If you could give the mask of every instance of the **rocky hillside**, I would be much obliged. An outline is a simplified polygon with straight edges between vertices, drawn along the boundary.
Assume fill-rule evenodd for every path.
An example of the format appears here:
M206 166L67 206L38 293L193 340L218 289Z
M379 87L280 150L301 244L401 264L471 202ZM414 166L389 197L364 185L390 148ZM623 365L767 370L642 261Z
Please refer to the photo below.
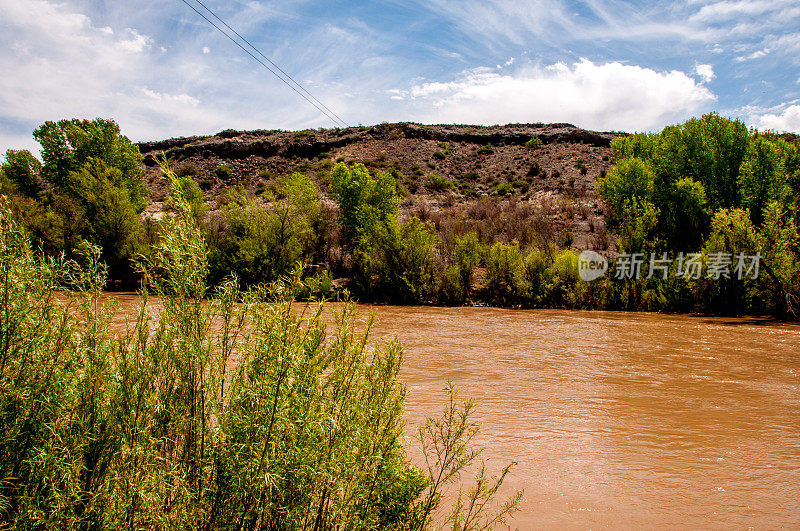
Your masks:
M402 209L407 213L429 217L443 210L459 209L466 218L492 214L474 206L487 202L486 197L500 199L496 203L525 204L540 219L549 221L555 234L564 239L562 244L578 248L597 247L596 236L604 224L603 210L594 193L595 180L612 167L610 143L619 133L586 131L567 124L520 124L487 127L460 125L426 125L398 123L367 127L289 132L272 130L244 131L227 130L213 136L181 138L140 144L156 209L166 193L154 157L162 153L173 160L179 173L194 176L210 202L228 187L241 185L256 196L263 194L277 176L299 171L315 177L323 191L327 188L327 174L335 162L362 162L373 170L394 170L406 198Z

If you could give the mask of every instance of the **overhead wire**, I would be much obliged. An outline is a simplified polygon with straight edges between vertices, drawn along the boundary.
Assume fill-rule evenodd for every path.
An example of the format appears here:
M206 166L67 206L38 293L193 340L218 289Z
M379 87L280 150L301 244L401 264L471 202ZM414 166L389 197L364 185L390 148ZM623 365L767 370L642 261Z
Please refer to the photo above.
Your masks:
M293 85L261 59L254 54L205 15L187 0L180 0L206 21L235 44L257 62L269 71L305 100L333 122L338 128L339 126L350 127L347 123L330 110L309 92L300 85L292 78L270 60L262 53L223 21L199 0L195 0L200 4L234 33L243 40L277 69L290 79L296 86Z
M317 98L272 60L262 52L247 39L239 33L200 0L193 0L199 4L216 19L243 41L259 55L288 79L291 83L325 109L331 115L347 128L348 124L344 120Z

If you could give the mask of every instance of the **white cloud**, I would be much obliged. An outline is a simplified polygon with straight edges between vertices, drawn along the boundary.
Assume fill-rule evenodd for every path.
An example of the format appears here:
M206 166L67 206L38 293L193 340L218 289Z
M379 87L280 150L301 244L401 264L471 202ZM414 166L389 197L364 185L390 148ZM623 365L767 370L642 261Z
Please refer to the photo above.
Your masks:
M208 46L204 46L202 49L203 54L209 54L211 51L209 47Z
M390 100L402 101L405 99L404 94L405 94L403 90L397 89L390 89L386 91L390 96Z
M775 53L783 56L787 58L795 64L800 64L800 32L790 33L780 35L771 35L766 37L763 43L767 48Z
M736 57L736 62L743 62L748 60L752 60L761 58L769 54L771 50L768 48L756 51L744 56L740 56Z
M695 14L691 18L691 20L708 21L730 20L744 16L750 16L759 15L776 10L776 9L791 4L786 0L742 0L738 1L727 1L713 2L705 5Z
M501 41L509 41L519 45L524 44L532 32L542 38L549 39L549 35L570 24L571 14L562 1L542 0L531 0L527 2L521 2L514 0L430 0L423 3L425 9L429 9L453 22L461 29L463 34L471 36L489 45Z
M800 104L791 104L778 111L772 112L768 112L756 117L754 121L757 123L759 129L766 129L775 130L781 132L791 132L800 133Z
M516 45L528 45L533 37L546 45L563 46L565 42L591 41L651 41L655 42L676 41L707 41L725 37L729 31L710 28L701 23L685 21L689 14L680 12L687 6L682 2L668 3L650 2L635 6L613 0L603 0L580 3L580 8L587 16L577 16L575 4L561 0L530 0L522 2L518 0L428 0L417 4L436 13L458 27L469 47L481 46L494 47L501 43L512 43Z
M42 0L26 0L24 4L15 0L0 0L0 18L5 26L0 36L0 71L13 74L0 76L0 123L17 124L14 129L20 130L23 124L30 124L30 129L16 137L5 127L0 149L21 145L30 146L30 130L44 121L75 117L84 118L106 117L118 120L125 134L137 139L165 137L178 133L191 134L220 128L225 119L223 114L208 108L199 113L200 99L177 87L140 89L142 83L172 84L171 78L160 80L153 66L161 52L152 49L154 40L131 27L115 32L112 28L95 26L90 18L82 14L71 12L67 6Z
M158 102L171 103L178 103L184 105L188 105L192 107L197 107L201 101L187 94L182 94L174 95L156 92L147 88L142 88L142 92L151 99Z
M149 46L152 39L147 36L139 34L136 30L127 27L126 31L129 37L128 39L121 40L117 42L117 46L123 50L132 53L141 53ZM101 31L106 34L105 27Z
M428 122L495 124L518 122L569 122L585 128L609 130L652 130L683 119L706 109L717 97L685 73L677 71L663 72L617 62L599 64L583 59L569 66L561 62L545 67L530 67L511 74L482 70L465 72L462 77L449 83L433 82L412 87L406 94L420 108L421 120Z
M796 0L737 0L729 1L687 0L678 2L658 1L633 3L608 0L573 3L562 0L433 0L405 0L432 11L458 30L464 54L468 56L477 49L484 48L500 52L508 50L507 45L528 46L535 40L538 49L552 47L569 50L572 44L622 42L650 43L659 47L680 46L699 41L713 46L711 53L721 53L727 44L795 32L800 14L800 3Z
M715 76L713 68L713 65L707 64L696 64L695 69L695 73L706 83L707 83L714 79Z

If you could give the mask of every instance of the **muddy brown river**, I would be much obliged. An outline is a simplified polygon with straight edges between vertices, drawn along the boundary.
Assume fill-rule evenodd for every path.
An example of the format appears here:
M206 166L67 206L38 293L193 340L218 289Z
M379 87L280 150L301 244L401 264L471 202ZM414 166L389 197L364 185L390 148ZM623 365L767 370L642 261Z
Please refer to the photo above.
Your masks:
M493 471L512 459L519 462L507 480L509 488L525 488L525 500L512 525L521 529L658 528L800 528L800 327L761 319L731 319L634 313L377 306L376 336L399 338L408 352L402 374L409 388L406 416L409 434L428 415L439 415L444 400L443 385L448 379L478 403L476 418L482 425L480 440ZM120 296L122 309L135 303L135 296Z

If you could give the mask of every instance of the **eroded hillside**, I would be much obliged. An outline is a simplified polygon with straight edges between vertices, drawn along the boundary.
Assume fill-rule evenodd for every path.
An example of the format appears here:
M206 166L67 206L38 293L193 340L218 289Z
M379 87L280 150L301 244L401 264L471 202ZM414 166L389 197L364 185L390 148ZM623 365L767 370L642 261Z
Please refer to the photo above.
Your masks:
M216 199L229 187L241 186L255 197L266 196L276 177L298 171L314 177L324 192L327 188L327 175L335 162L363 163L373 171L393 171L404 198L402 212L441 224L460 220L483 232L490 231L493 238L549 239L560 246L603 249L608 246L602 206L593 191L596 178L612 168L610 141L620 134L586 131L567 124L523 124L487 127L460 125L425 125L401 123L342 129L297 131L224 131L214 136L181 138L139 144L147 166L147 180L154 202L150 212L159 210L167 190L153 158L161 153L173 160L179 173L195 177L213 209Z

